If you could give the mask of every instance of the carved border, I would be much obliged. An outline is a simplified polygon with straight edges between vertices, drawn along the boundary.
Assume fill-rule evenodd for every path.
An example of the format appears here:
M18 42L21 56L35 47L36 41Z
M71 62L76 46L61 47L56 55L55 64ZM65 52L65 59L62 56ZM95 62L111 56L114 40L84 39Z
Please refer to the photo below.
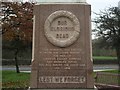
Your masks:
M45 35L48 41L52 43L53 45L61 47L66 47L72 44L78 39L80 32L80 25L79 21L76 16L72 13L68 11L60 10L61 11L56 11L49 16L46 20L44 26ZM73 36L68 39L63 41L57 40L57 39L52 37L48 32L50 31L50 26L54 19L61 17L62 15L62 17L66 17L69 18L72 22L73 20L74 27Z

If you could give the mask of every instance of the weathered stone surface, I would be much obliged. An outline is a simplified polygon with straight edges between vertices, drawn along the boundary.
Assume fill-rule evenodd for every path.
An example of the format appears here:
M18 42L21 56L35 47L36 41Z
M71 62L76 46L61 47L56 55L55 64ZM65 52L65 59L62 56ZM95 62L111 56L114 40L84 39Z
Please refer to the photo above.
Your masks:
M49 16L45 22L44 28L46 37L47 37L48 41L50 41L53 45L61 47L66 47L72 44L78 39L80 31L80 24L76 16L70 12L61 10L53 12L50 16Z
M34 24L33 47L33 54L31 82L31 88L59 88L93 88L93 79L92 74L93 68L91 58L91 33L90 28L91 30L90 23L90 5L82 4L43 4L39 5L36 5L34 11L34 16L35 20Z

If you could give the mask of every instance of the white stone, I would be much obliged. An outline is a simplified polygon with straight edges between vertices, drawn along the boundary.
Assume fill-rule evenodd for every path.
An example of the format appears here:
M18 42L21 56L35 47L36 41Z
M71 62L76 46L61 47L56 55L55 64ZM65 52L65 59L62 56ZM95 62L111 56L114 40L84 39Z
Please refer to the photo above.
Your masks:
M52 3L57 2L72 2L79 3L83 3L87 1L85 0L36 0L37 2L42 3L47 3L54 2Z

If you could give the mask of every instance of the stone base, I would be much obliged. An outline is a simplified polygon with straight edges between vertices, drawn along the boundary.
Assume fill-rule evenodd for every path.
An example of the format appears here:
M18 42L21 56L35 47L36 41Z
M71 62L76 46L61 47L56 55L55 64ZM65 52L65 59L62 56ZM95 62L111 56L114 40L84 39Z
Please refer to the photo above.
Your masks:
M30 86L28 90L98 90L96 86L94 86L94 89L63 89L65 88L61 89L31 89Z
M97 89L27 89L30 90L99 90Z

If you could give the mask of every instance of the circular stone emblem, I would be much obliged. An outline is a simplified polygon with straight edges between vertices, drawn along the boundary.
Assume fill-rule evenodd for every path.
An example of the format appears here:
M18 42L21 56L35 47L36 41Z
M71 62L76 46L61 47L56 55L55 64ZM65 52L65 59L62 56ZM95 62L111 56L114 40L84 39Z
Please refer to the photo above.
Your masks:
M46 19L44 27L45 33L45 35L49 42L50 42L54 45L61 47L66 47L72 44L78 39L80 31L80 26L79 21L75 15L70 12L61 10L59 11L57 11L53 13Z

